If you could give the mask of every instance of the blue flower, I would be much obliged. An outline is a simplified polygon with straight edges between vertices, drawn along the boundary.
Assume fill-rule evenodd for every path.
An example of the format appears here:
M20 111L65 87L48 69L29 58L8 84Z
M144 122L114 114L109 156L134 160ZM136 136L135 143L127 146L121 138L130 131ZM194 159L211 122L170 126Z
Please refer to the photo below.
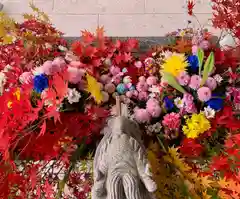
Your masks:
M208 101L205 103L205 104L216 111L221 110L223 108L224 104L224 97L226 97L222 94L212 94L212 98Z
M190 69L193 73L197 73L199 69L199 64L198 57L195 55L191 55L189 56L188 56L187 60L189 64Z
M173 101L168 98L168 97L164 97L164 101L165 107L168 111L173 109L174 107L174 103L172 102Z
M46 75L42 74L40 75L38 75L34 77L34 90L39 93L40 93L46 88L48 88L48 79Z

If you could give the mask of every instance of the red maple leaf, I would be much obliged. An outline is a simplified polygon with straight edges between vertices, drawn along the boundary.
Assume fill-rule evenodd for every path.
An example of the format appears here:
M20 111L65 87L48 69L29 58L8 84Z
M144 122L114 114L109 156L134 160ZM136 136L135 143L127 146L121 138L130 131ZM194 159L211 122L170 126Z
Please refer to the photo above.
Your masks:
M187 4L188 12L188 13L191 17L193 14L193 9L195 5L195 2L194 4L192 0L188 0L188 6Z
M81 30L82 36L82 41L87 44L92 43L94 41L95 37L92 33L86 30L82 31Z
M198 142L194 139L191 139L185 138L181 144L180 151L182 154L190 157L194 157L198 156L202 153L203 149L203 146L201 144L197 143Z

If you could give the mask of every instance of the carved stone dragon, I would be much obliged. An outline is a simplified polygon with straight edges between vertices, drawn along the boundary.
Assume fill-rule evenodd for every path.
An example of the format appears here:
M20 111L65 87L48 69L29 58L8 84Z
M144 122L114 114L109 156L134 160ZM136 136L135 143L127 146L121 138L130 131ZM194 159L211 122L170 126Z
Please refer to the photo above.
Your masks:
M125 107L125 115L117 116L110 119L107 126L103 129L104 133L104 137L98 145L94 159L93 172L94 170L94 184L92 190L92 199L153 199L153 193L157 188L156 183L152 180L150 175L146 171L148 163L144 146L141 138L142 136L141 131L137 123L128 118L127 109L125 105L121 105L123 113Z

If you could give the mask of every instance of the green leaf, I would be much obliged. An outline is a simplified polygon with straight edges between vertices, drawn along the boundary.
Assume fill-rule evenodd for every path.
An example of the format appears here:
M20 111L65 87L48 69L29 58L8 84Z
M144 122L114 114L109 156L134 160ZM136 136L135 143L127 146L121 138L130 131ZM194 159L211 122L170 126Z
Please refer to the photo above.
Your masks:
M212 72L214 64L214 54L215 53L211 52L206 61L204 65L203 75L202 77L201 86L204 85L210 73Z
M197 54L199 65L199 75L201 75L201 71L203 63L204 57L204 51L200 48L199 47Z
M187 92L183 89L183 87L179 85L179 84L175 78L174 76L169 73L163 72L163 77L164 81L165 81L171 86L177 90L183 93L183 94Z

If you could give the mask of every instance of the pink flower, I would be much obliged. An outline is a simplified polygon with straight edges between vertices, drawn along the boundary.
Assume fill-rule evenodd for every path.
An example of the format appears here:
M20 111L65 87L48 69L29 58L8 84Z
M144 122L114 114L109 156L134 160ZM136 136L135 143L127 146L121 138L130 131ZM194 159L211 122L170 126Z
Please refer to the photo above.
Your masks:
M48 61L50 60L46 61L45 61L41 67L43 71L43 73L45 73L47 75L51 75L52 73L51 69L52 71L52 61Z
M146 109L150 114L152 117L156 117L155 118L160 116L161 112L161 106L160 108L159 103L156 99L152 98L148 100L146 104Z
M65 60L61 57L57 57L53 60L52 65L57 67L61 69L61 70L65 68L63 67L66 67L67 66Z
M136 61L134 64L136 68L142 68L143 65L141 61Z
M114 93L115 91L115 85L111 83L109 83L104 86L104 90L108 92L110 94Z
M189 83L190 79L190 77L187 73L187 71L186 73L185 71L181 73L177 78L178 81L180 85L185 86Z
M139 92L138 97L138 98L140 101L144 101L147 100L148 96L148 93L146 92Z
M217 85L217 83L215 79L211 77L208 77L207 81L206 81L205 85L211 89L212 90L216 89Z
M100 82L104 84L106 84L110 82L111 80L110 76L106 74L102 75L100 77Z
M143 82L138 82L136 87L137 91L141 92L145 92L148 91L148 87L147 83Z
M198 95L198 99L201 101L205 102L211 99L211 94L212 96L211 90L207 87L202 87L198 89L197 93Z
M151 117L147 110L146 109L142 109L136 108L134 111L134 117L137 122L141 123L145 123L150 122L151 118Z
M113 76L117 75L121 72L120 68L115 66L111 66L110 68L110 72Z
M193 113L197 113L197 109L194 103L194 102L187 104L184 108L185 110L181 112L185 113L183 112L187 111L185 112L192 114Z
M207 50L208 49L210 45L209 41L205 40L203 40L200 44L200 48L204 49L202 50Z
M201 77L197 75L192 75L194 76L191 76L189 85L188 86L193 89L196 90L200 87L201 81Z
M127 90L126 95L128 98L132 98L133 94L133 91L128 91Z
M196 55L198 50L198 46L197 45L193 45L195 46L192 46L192 54L195 55Z
M111 81L115 84L117 85L121 83L121 78L122 80L121 76L117 76L119 75L115 76L114 76Z
M44 63L41 67L43 71L46 75L51 75L55 73L60 72L66 65L65 61L61 58L55 58L54 61L49 61L49 60L45 62Z
M180 118L181 118L179 114L177 113L172 112L172 113L167 114L163 117L163 121L162 122L163 126L171 130L175 130L179 129L179 128L181 124Z
M25 72L21 74L19 78L19 81L23 84L27 84L31 83L31 82L33 78L33 76L31 72Z
M70 82L74 84L76 84L80 82L85 74L85 71L77 68L72 67L68 67L69 79Z
M146 83L150 86L158 84L157 83L157 77L153 76L149 76L146 81Z
M140 76L139 78L139 82L144 83L145 83L146 79L144 76Z
M192 104L194 99L194 98L191 94L187 93L185 93L183 97L183 102L185 105Z
M137 90L133 90L132 93L133 93L133 97L137 98L139 93L138 92Z

